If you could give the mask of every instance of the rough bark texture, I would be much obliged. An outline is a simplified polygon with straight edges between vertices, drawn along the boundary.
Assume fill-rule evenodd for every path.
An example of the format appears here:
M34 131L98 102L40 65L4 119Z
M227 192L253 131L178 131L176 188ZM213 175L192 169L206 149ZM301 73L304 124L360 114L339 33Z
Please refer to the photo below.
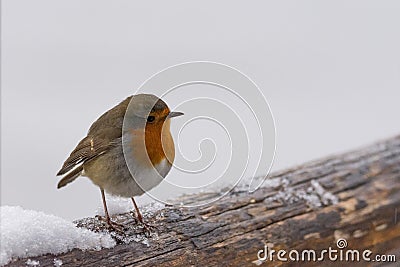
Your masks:
M370 249L374 254L396 254L398 264L400 257L400 136L345 154L330 157L270 175L263 187L253 193L237 188L227 196L208 206L196 208L167 207L146 218L149 223L157 224L157 234L146 240L140 232L140 227L132 227L127 230L127 237L115 236L121 242L115 248L96 251L85 251L76 250L60 255L45 255L34 259L40 261L40 266L53 266L54 258L61 259L64 266L254 266L262 262L257 262L257 253L266 244L276 250L281 249L310 249L321 250L330 247L337 249L336 239L345 238L348 244L347 249ZM104 226L94 218L79 220L78 225L94 230L104 230ZM119 222L134 225L131 214L123 214L113 218ZM325 260L323 264L329 266L343 266L351 263ZM215 193L186 196L186 200L212 197ZM24 266L26 259L12 262L9 266ZM289 262L294 267L306 262ZM322 262L307 262L307 265L320 265ZM273 265L284 264L275 258ZM123 241L135 239L130 244ZM376 261L367 265L379 265ZM366 262L359 262L364 267ZM266 266L272 263L262 263Z

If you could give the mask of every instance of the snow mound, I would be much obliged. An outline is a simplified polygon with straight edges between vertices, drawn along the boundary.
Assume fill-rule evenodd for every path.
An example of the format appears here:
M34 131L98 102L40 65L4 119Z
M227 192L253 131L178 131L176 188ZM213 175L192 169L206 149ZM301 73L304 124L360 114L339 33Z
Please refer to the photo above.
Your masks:
M93 249L98 250L102 248L110 248L116 245L115 241L108 234L100 233L95 233L86 229L78 228L72 223L59 217L41 212L29 210L25 210L20 207L2 206L0 210L1 217L0 222L0 266L7 264L14 258L21 258L39 256L49 253L54 254L60 254L76 248L83 250Z

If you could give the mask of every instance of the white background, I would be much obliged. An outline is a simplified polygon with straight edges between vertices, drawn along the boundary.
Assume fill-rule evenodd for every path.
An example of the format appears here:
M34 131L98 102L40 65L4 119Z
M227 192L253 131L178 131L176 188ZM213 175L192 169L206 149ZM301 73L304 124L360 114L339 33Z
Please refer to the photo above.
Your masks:
M40 210L71 219L91 215L101 202L99 190L84 177L62 190L56 190L57 179L55 175L64 160L97 117L132 93L151 75L171 65L194 60L206 60L220 62L241 70L256 82L268 100L275 118L277 130L277 152L273 170L277 170L330 154L358 147L399 133L400 95L400 6L398 1L177 1L101 1L97 0L37 1L4 0L2 4L2 16L1 175L1 205L19 205L25 208Z

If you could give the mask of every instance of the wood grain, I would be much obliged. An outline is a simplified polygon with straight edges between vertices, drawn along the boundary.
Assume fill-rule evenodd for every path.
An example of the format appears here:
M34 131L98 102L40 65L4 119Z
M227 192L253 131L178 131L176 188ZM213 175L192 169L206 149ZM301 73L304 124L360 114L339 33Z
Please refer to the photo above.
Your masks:
M126 237L115 236L120 243L115 248L96 251L84 251L76 250L60 255L48 255L32 258L39 261L41 266L52 266L55 258L63 260L63 266L256 266L257 252L267 244L276 250L283 249L291 250L314 249L318 251L331 247L336 249L336 239L345 237L349 249L370 249L375 254L395 254L400 262L400 135L358 150L325 158L270 175L269 179L259 190L249 194L245 188L237 188L219 201L200 208L167 207L146 218L150 223L158 225L152 237L146 240L141 231L141 227L136 226L131 214L118 215L114 219L129 226ZM78 226L98 231L104 230L104 225L96 218L87 218L77 222ZM215 196L219 192L186 196L185 202L209 198ZM323 261L325 266L346 266L346 262ZM11 262L8 266L24 266L26 259ZM377 263L355 262L351 265L380 265ZM307 262L308 266L321 264L321 262ZM290 262L285 265L299 266L299 263ZM284 264L276 259L274 266ZM126 244L127 239L137 240ZM267 262L260 266L268 266Z

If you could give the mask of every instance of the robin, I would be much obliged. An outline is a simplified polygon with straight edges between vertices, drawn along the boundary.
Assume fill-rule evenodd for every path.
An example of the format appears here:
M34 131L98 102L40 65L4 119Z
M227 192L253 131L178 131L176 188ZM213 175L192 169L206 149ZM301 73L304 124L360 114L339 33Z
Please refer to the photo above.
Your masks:
M112 221L109 216L105 197L105 191L110 194L124 197L131 198L137 214L137 218L144 226L143 218L133 197L140 195L158 185L171 169L175 155L174 143L170 130L170 119L184 114L180 112L171 112L166 103L155 95L147 94L140 94L129 97L99 117L91 126L86 137L81 140L64 163L57 176L66 175L57 183L60 189L80 176L86 176L96 185L100 188L105 214L105 219L109 227L115 230L120 225Z

